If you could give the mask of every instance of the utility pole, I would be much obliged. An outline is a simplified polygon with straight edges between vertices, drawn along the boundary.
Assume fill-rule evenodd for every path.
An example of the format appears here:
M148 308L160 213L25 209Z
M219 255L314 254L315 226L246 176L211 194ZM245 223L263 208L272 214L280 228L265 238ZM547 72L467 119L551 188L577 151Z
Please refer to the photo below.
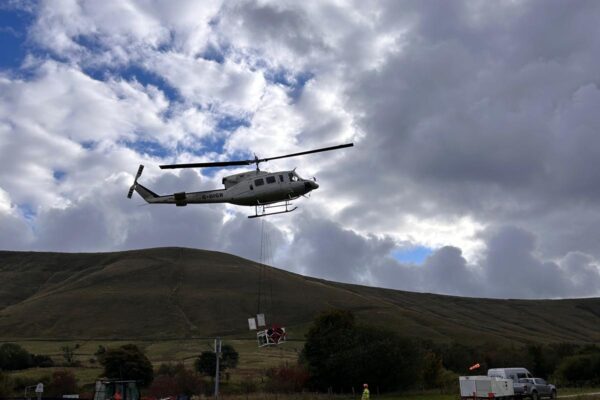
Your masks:
M218 399L219 395L219 385L220 371L219 366L220 368L221 346L221 338L219 338L221 337L215 338L215 348L216 362L215 383L214 393L215 399Z

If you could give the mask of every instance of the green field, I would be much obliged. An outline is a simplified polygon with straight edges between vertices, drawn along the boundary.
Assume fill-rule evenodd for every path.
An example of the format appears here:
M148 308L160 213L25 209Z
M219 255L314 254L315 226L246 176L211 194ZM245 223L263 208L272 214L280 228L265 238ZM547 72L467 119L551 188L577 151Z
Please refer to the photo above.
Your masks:
M194 359L203 351L210 351L213 344L211 340L179 340L158 342L146 341L24 341L16 342L31 353L50 355L57 364L65 362L61 349L64 346L79 346L75 353L75 361L80 363L82 367L68 367L38 368L14 372L10 375L15 377L38 378L45 375L51 375L53 371L65 369L74 372L81 386L93 383L102 373L102 369L95 361L94 354L99 346L112 347L117 347L128 343L132 343L143 349L156 369L163 363L183 363L189 368L193 368ZM232 345L240 353L239 366L234 370L230 371L230 381L236 382L247 377L263 376L268 368L287 363L296 363L303 343L299 341L291 341L277 347L258 348L256 341L228 340L224 339L224 343Z

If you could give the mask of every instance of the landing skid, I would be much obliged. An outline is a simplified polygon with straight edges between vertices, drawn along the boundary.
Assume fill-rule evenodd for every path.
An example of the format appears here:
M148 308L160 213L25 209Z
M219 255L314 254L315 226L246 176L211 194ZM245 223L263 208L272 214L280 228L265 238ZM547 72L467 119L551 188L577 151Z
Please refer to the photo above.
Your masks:
M297 207L289 208L293 205L290 201L286 200L283 204L277 203L269 205L255 205L255 215L248 216L248 218L255 218L267 216L272 215L287 213L291 212L297 209ZM269 209L280 209L280 211L268 212Z

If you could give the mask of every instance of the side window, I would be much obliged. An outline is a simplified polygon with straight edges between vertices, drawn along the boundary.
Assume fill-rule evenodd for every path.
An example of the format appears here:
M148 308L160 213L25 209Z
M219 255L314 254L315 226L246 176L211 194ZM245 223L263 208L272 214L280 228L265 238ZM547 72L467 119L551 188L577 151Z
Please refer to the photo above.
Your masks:
M273 176L270 176L266 177L266 182L269 184L275 183L276 182L276 178Z
M256 179L254 182L256 186L260 186L264 185L264 181L261 177L260 179Z
M284 176L283 175L279 175L280 182L284 182Z

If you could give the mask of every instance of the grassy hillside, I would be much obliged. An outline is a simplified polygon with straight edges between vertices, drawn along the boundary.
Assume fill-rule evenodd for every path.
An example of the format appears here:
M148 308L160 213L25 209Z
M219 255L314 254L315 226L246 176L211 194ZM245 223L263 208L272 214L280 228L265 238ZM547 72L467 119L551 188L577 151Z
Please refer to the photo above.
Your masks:
M0 252L0 339L144 339L193 338L219 335L239 338L254 337L247 329L247 318L256 313L260 265L244 259L223 253L177 248L160 248L127 252L78 254L21 252ZM563 342L600 343L600 299L549 300L535 301L476 299L406 292L335 283L301 276L266 266L263 288L263 310L272 321L289 327L296 338L301 338L309 323L320 311L333 308L343 308L355 311L359 320L388 327L408 336L443 341L454 339L466 343L498 341L507 342Z

